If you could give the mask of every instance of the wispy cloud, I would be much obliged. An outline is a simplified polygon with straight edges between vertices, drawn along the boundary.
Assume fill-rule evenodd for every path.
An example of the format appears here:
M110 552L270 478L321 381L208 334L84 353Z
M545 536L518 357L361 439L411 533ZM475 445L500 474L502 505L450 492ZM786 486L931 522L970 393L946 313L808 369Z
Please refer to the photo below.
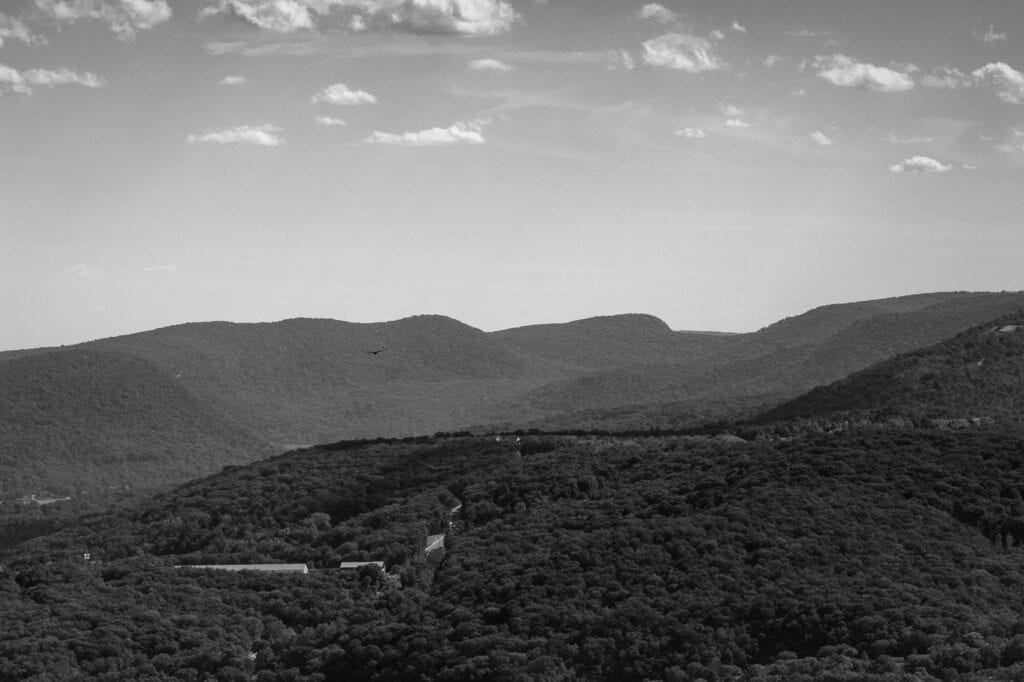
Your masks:
M60 23L73 23L81 19L97 20L106 24L121 40L131 41L139 30L148 30L171 19L172 11L167 0L35 0L38 9Z
M343 106L351 106L377 103L377 99L374 95L362 90L356 90L350 89L345 83L336 83L322 89L312 97L312 103L322 103Z
M748 128L752 126L751 124L739 119L731 118L726 121L725 125L730 128Z
M282 129L269 123L257 126L243 125L221 131L212 132L201 135L192 134L187 137L187 142L204 142L234 145L247 145L271 147L279 146L285 143L284 139L279 136Z
M934 138L921 136L900 136L891 131L886 136L886 140L894 144L914 144L929 143L934 141Z
M477 121L457 122L447 128L437 127L417 132L409 132L397 134L375 131L363 141L368 144L379 144L409 146L439 146L461 144L481 144L485 142L482 132L485 122Z
M93 279L98 276L98 272L95 270L90 268L84 263L79 263L64 269L61 271L61 275L68 278L72 277L82 279Z
M913 156L891 166L889 170L894 173L939 173L951 171L953 167L949 164L945 164L932 158L925 156Z
M72 84L90 88L97 88L105 85L105 79L91 72L77 72L67 69L32 69L21 71L0 63L0 92L14 92L22 94L32 94L34 87L53 87Z
M268 32L285 33L317 29L317 21L337 10L350 30L357 32L372 30L395 30L409 33L490 36L506 32L521 18L509 1L502 0L218 0L206 5L199 13L200 19L225 14Z
M659 3L649 3L644 5L637 11L637 15L644 20L662 24L669 25L677 23L677 14Z
M814 65L818 70L817 76L837 86L870 90L878 92L898 92L914 89L914 81L907 73L894 69L856 61L842 54L816 57Z
M43 45L47 43L45 37L35 34L21 21L15 18L0 13L0 46L2 46L6 40L17 40L28 45Z
M347 122L341 119L327 116L316 116L315 121L318 125L327 127L346 126Z
M247 83L247 78L244 76L226 76L221 79L220 84L225 85L239 85Z
M688 127L674 132L675 135L687 139L703 139L707 138L707 134L701 128L693 127Z
M731 24L730 28L735 32L743 34L747 34L747 28L735 21Z
M809 134L812 143L818 146L830 146L834 145L834 139L821 131L814 131Z
M726 116L733 117L738 117L743 116L743 110L731 103L723 103L719 102L717 106L720 113Z
M998 87L998 97L1009 104L1024 104L1024 75L1003 62L997 62L988 64L972 72L972 76L980 81L990 83Z
M994 25L989 25L986 31L983 34L975 29L974 36L985 44L989 44L997 42L1005 42L1009 39L1005 32L996 32Z
M722 69L725 65L719 57L714 53L712 44L705 38L690 34L670 32L643 43L643 61L652 67L679 70L689 73L697 73Z
M936 69L930 74L925 75L920 81L922 86L926 87L942 89L954 89L962 87L970 87L972 84L972 79L958 69L949 67L941 67Z
M781 62L784 58L776 54L770 54L762 60L762 64L767 67L771 68Z
M471 61L468 66L470 70L479 71L487 71L508 72L513 70L513 67L497 59L491 58L484 58Z
M142 273L149 276L169 277L177 274L179 270L176 264L170 263L172 264L161 264L142 268Z

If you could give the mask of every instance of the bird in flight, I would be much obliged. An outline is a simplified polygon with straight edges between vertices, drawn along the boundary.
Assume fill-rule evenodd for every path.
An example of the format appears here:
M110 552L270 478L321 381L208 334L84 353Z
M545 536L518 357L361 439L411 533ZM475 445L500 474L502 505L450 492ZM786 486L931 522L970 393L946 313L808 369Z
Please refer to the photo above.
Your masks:
M365 353L373 355L376 355L388 349L386 348L380 348L382 349L368 351L364 351Z

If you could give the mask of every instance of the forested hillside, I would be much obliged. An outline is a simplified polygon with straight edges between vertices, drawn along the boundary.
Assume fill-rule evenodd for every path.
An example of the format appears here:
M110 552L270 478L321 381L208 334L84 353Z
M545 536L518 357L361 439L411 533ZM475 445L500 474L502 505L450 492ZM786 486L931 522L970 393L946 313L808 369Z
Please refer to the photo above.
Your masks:
M211 404L204 403L146 361L128 355L90 350L66 350L26 356L0 363L0 500L44 489L66 496L87 489L166 486L210 473L229 463L248 462L269 454L260 441L218 414Z
M12 375L2 388L7 411L0 436L0 466L9 471L5 496L76 485L80 488L175 480L264 455L263 443L274 451L342 438L390 437L469 429L644 429L689 428L708 421L744 418L899 352L931 344L981 322L1024 307L1024 293L978 294L953 292L826 306L746 335L672 331L662 320L646 315L622 315L487 333L442 316L420 316L386 323L358 324L328 320L298 319L259 324L193 323L51 350L0 353L0 367ZM67 366L70 358L118 358L100 381Z
M528 437L517 447L512 439L463 438L324 447L240 467L172 491L129 512L91 519L82 526L28 542L3 558L0 582L6 613L0 624L0 679L30 679L35 676L172 679L353 680L633 679L718 680L1020 679L1024 672L1024 581L1018 544L1024 542L1024 471L1020 432L983 429L958 432L873 430L777 443L691 438ZM174 569L176 563L307 561L315 570L305 576ZM352 575L335 569L341 560L384 560L391 579L368 567ZM423 553L425 536L449 531L444 553Z
M762 414L756 421L765 421L845 415L855 417L875 416L879 418L906 417L918 421L922 419L982 419L1024 420L1024 311L993 320L932 346L902 354L810 392Z

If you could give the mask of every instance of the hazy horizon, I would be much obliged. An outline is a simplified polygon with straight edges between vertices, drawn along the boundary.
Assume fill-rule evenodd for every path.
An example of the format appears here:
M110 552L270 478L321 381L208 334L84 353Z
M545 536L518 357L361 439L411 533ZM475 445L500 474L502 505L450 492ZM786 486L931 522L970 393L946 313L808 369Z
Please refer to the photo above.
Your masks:
M0 350L59 345L201 320L264 321L310 316L366 323L434 312L487 331L631 312L655 315L677 330L748 332L821 305L937 291L1024 290L1019 190L1024 176L1024 5L1009 0L974 2L907 0L897 4L799 0L633 3L574 0L181 0L10 0L0 16Z

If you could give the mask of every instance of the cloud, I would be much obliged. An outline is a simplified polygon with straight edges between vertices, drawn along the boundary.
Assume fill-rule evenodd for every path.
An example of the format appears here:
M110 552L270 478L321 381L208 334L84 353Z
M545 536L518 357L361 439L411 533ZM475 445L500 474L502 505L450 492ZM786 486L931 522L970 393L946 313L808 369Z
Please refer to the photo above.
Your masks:
M898 92L913 89L915 83L906 73L885 67L858 62L840 53L828 56L817 56L813 65L818 69L817 76L826 80L837 86L871 90L878 92Z
M1006 32L997 33L994 28L994 25L989 25L985 33L983 34L975 30L974 37L986 44L997 42L1006 42L1008 38Z
M964 163L966 164L961 164L962 169L969 171L971 171L978 170L979 166L971 164L968 164Z
M831 146L835 143L833 139L821 131L815 131L808 134L814 144L820 146Z
M221 79L220 84L225 85L238 85L247 83L247 78L244 76L226 76Z
M400 31L424 34L487 36L497 35L508 31L521 17L508 0L218 0L199 11L200 19L224 13L263 30L281 33L289 33L301 30L315 30L318 18L330 15L335 10L347 15L347 26L355 32L374 29Z
M99 20L106 24L121 40L131 41L139 30L148 30L161 23L168 21L173 14L167 0L35 0L38 8L60 23L73 23L81 19Z
M266 146L270 147L283 145L286 141L277 134L282 130L278 127L270 124L264 124L259 126L242 125L222 131L212 132L202 135L196 135L192 134L187 137L187 142L209 142L223 144Z
M312 97L312 103L320 103L331 104L341 106L352 106L366 104L373 104L377 103L376 97L366 91L360 90L353 90L343 83L337 83L326 87Z
M83 279L95 279L98 275L98 271L91 269L84 263L79 263L61 271L62 276L67 277L73 277Z
M735 21L730 26L731 30L739 33L746 34L748 29L744 26Z
M168 277L177 274L179 269L175 264L162 264L149 267L142 268L143 275L156 276Z
M437 146L459 144L481 144L486 141L481 132L485 122L457 122L447 128L437 127L418 132L411 132L396 134L375 131L363 141L368 144L381 144L411 146Z
M0 63L0 93L7 92L14 92L22 94L32 94L35 86L52 88L63 85L76 84L84 87L95 88L102 87L105 83L105 79L90 72L76 72L65 68L55 69L31 69L22 72Z
M0 13L0 46L3 46L5 40L11 39L18 40L28 45L43 45L47 43L45 37L37 35L31 32L24 23L19 20Z
M891 166L890 171L894 173L937 173L952 171L952 165L942 163L932 158L924 156L913 156Z
M652 67L679 70L692 73L722 69L725 65L713 52L711 43L706 39L695 35L670 32L643 43L644 52L643 61Z
M328 127L348 125L347 122L339 118L324 116L316 116L315 121L318 125Z
M930 137L917 137L913 136L907 137L902 137L891 131L887 135L885 139L891 143L896 144L914 144L929 143L934 141L934 138Z
M694 127L688 127L674 132L675 135L687 139L703 139L707 137L707 134L702 129Z
M512 66L493 58L485 58L472 61L468 65L471 70L478 71L489 71L508 72L513 70Z
M751 124L741 120L733 118L726 120L725 124L727 127L734 128L747 128L751 127Z
M972 79L958 69L947 67L941 67L934 70L932 74L925 75L921 80L921 85L925 87L944 89L955 89L961 87L970 87L972 84Z
M762 62L764 66L771 68L785 59L777 54L771 54L766 56Z
M733 117L738 117L743 115L743 111L735 105L721 102L717 104L720 113L726 116Z
M835 31L813 31L805 29L800 29L798 30L792 30L783 32L788 36L792 37L811 38L830 38L835 35Z
M649 3L642 6L637 15L642 19L663 24L674 24L677 20L677 15L673 12L662 5L657 3Z
M972 72L972 76L979 81L991 83L999 88L998 95L1003 101L1013 104L1024 104L1024 75L1002 62L988 64Z

